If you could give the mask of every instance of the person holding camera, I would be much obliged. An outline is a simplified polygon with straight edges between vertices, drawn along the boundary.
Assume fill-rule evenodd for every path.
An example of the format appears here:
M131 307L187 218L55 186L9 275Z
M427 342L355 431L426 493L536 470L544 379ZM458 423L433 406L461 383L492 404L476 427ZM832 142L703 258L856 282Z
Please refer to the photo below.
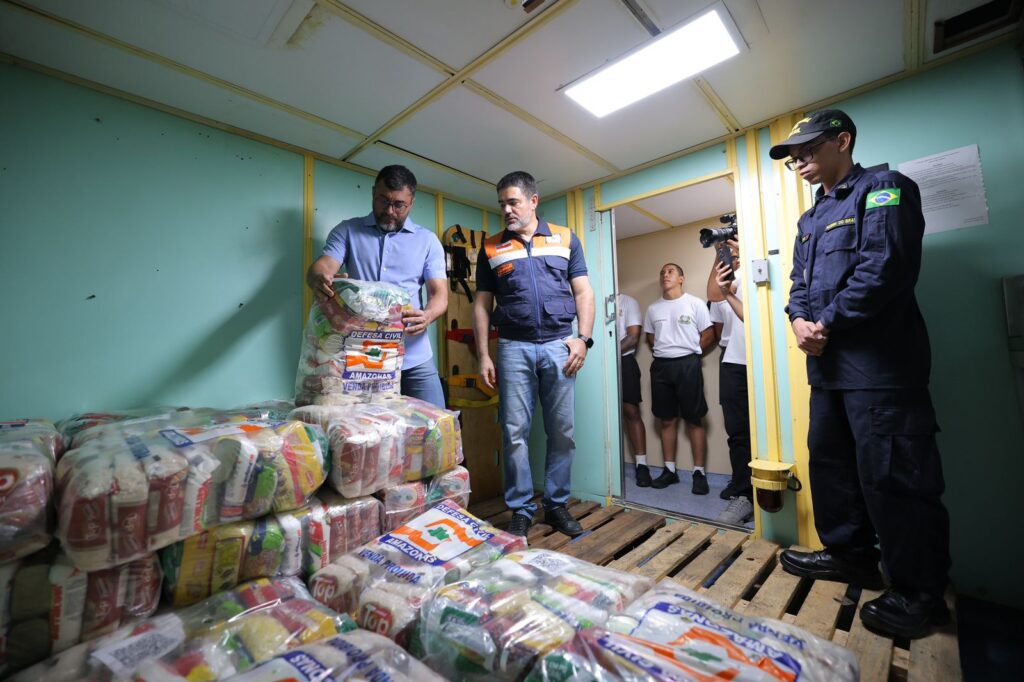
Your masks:
M733 238L724 242L722 252L727 254L732 265L726 265L721 258L716 258L709 275L707 293L710 304L710 316L721 350L719 368L719 390L730 456L731 479L719 496L731 502L716 521L740 525L752 519L753 511L750 461L751 454L744 328L744 313L741 290L733 274L740 266L738 242Z
M824 551L816 552L783 551L779 560L787 571L802 577L848 582L874 589L882 588L879 557L890 584L883 595L862 605L860 617L868 628L893 636L919 639L950 618L943 596L949 567L949 518L940 498L945 486L935 434L939 429L929 393L930 347L926 326L914 294L921 263L924 222L918 185L904 175L890 170L866 170L851 158L857 134L853 121L841 110L822 110L799 122L784 141L772 147L769 153L812 185L818 185L813 206L799 218L787 312L799 347L806 354L810 394L809 461L815 523Z
M714 344L714 333L705 301L684 292L685 278L682 267L674 263L667 263L660 271L662 298L649 306L644 319L644 331L654 356L650 371L651 379L652 413L660 420L660 432L665 470L651 482L651 487L660 489L679 482L676 459L679 418L683 419L693 455L694 465L691 492L697 496L709 493L705 469L707 450L707 433L703 418L708 410L705 398L701 362L702 355Z

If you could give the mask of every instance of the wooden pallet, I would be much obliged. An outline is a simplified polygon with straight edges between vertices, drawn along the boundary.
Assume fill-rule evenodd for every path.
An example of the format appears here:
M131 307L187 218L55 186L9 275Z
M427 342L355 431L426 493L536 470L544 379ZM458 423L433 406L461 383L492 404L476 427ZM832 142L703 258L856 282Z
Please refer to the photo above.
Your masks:
M541 522L542 512L538 511L528 535L529 547L556 550L591 562L645 575L656 581L668 576L726 606L749 615L779 619L850 649L858 657L863 682L946 680L954 682L962 679L956 630L955 601L951 592L946 597L952 614L951 625L923 639L907 642L879 636L865 629L858 616L860 605L880 594L839 583L798 578L785 572L777 560L780 545L741 532L689 521L677 521L644 511L572 500L568 507L587 532L573 540ZM504 527L512 517L501 499L495 499L472 506L469 511L499 527Z

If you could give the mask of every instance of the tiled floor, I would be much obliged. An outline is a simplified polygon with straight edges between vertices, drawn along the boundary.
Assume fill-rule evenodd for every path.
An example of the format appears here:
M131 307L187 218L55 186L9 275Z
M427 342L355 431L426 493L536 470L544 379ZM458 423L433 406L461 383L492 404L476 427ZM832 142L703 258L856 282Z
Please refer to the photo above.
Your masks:
M628 463L625 467L624 488L624 499L629 502L676 513L681 513L714 521L726 508L729 502L720 498L719 494L728 483L729 475L708 474L709 494L701 496L691 494L692 472L688 470L679 470L680 482L663 489L643 488L637 487L635 481L635 466ZM663 470L659 467L651 466L650 471L652 478L656 478ZM753 520L746 524L747 528L753 529Z

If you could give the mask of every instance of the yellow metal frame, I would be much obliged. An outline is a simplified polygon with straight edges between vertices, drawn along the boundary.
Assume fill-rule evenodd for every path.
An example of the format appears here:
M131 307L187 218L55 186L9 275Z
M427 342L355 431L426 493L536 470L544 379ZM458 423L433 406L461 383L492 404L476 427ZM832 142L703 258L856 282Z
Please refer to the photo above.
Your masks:
M315 159L307 153L304 157L304 186L303 209L303 267L302 271L303 283L303 325L308 317L310 308L312 304L312 291L305 283L305 275L313 260L313 225L314 203L314 179Z
M613 202L604 203L601 194L601 182L595 186L595 210L600 211L608 210L619 206L632 203L680 189L720 178L730 178L734 183L737 170L734 166L725 169L691 179L620 199Z
M664 228L669 229L675 226L652 212L645 209L634 202L628 205L630 209L634 210L662 225Z
M447 336L446 338L445 330L447 323L447 313L438 319L442 321L441 332L437 334L436 340L437 354L437 359L436 363L439 371L439 375L443 378L447 377L448 369ZM435 233L439 240L443 240L443 236L446 229L444 221L444 195L440 193L435 193Z

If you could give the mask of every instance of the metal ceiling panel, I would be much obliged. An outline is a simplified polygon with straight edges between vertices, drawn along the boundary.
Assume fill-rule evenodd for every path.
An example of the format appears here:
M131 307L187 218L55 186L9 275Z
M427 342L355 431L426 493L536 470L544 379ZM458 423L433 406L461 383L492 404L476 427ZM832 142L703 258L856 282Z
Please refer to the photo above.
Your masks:
M73 0L38 0L36 6L160 55L367 134L376 129L381 122L404 109L444 79L440 73L317 6L284 47L261 46L236 38L218 26L154 0L106 0L102 3L84 3Z
M266 44L277 26L293 3L293 0L220 0L213 2L206 0L152 0L159 4L163 4L177 11L194 17L201 21L211 24L236 37L257 44Z
M207 82L186 75L38 19L0 3L0 49L30 61L148 99L285 142L337 157L356 142L354 138L280 110L224 90Z
M648 216L629 205L622 205L614 209L616 239L620 240L638 236L652 232L667 229L665 225Z
M718 216L735 210L735 191L733 183L725 177L685 187L636 202L639 207L664 219L674 226L681 226L713 216ZM715 219L710 219L708 227L715 227Z
M599 120L557 90L650 39L649 35L618 0L590 0L575 5L485 67L474 79L525 109L620 168L629 167L725 134L726 127L696 88L690 82L682 82Z
M503 0L446 0L442 2L410 2L406 0L344 0L344 4L435 57L449 66L460 69L525 23L541 9L528 14L520 8L509 8Z
M751 49L706 71L703 75L743 126L752 125L792 110L901 71L904 67L903 44L904 20L903 5L889 0L860 0L856 2L822 2L818 0L791 0L787 2L764 2L760 4L768 31L758 36L744 35Z
M492 206L497 209L495 189L451 173L424 161L418 160L381 144L374 144L362 151L351 160L355 163L375 171L392 164L404 165L414 173L419 184L433 188L448 196L474 201L485 206Z
M538 179L543 197L606 174L605 169L582 155L554 142L547 136L510 113L460 86L452 90L384 136L385 142L458 169L489 182L496 182L505 173L515 170L528 170Z

